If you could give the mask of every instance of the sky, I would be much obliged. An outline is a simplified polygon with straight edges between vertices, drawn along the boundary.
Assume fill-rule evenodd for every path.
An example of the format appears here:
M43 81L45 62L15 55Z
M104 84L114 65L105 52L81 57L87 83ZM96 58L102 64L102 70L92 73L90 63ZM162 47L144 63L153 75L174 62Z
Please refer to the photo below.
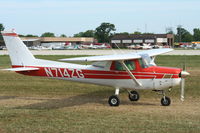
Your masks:
M0 23L2 23L6 29L6 30L15 29L17 33L22 34L31 34L40 35L45 32L52 32L58 36L62 34L66 34L68 36L73 36L74 34L88 30L93 30L97 27L103 22L108 22L114 24L116 28L116 32L127 32L132 33L135 31L145 32L162 33L166 33L166 28L171 27L175 32L177 26L180 25L192 33L193 28L200 28L200 0L132 0L0 0Z

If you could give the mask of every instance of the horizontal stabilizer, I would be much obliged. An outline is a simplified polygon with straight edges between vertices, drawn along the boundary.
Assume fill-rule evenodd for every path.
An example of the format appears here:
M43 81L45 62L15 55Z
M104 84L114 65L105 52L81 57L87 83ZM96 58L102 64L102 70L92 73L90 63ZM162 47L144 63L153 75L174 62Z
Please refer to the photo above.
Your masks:
M15 68L3 69L1 70L14 71L16 72L21 71L30 71L39 70L39 68L35 68L25 67L19 67Z

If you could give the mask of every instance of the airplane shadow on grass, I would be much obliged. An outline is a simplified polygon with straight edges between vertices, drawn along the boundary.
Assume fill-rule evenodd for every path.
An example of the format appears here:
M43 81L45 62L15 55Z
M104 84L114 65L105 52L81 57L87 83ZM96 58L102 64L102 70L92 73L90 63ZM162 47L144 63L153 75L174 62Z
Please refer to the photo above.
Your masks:
M16 98L16 96L0 96L0 100L6 100Z
M50 109L58 109L68 107L79 106L87 104L101 104L105 106L109 106L108 103L108 97L111 96L107 94L113 94L113 92L107 92L103 94L102 91L95 91L95 92L73 96L67 98L53 99L44 99L43 98L44 102L36 103L28 105L15 107L15 109L37 109L41 110ZM127 100L123 98L125 97L121 98L121 105L144 106L156 106L157 104L148 103L142 102L132 102L128 100ZM43 100L40 98L34 98L34 100ZM25 99L26 100L28 100L27 96ZM31 97L29 100L33 100ZM99 95L97 94L100 93Z

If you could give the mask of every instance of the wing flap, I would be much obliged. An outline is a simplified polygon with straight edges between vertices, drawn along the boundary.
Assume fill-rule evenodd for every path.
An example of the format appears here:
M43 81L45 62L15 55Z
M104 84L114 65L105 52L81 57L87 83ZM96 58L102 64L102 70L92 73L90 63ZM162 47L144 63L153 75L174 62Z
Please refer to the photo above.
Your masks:
M1 70L12 71L18 72L23 71L32 71L39 70L39 68L35 68L25 67L16 67L18 68L13 68L3 69Z

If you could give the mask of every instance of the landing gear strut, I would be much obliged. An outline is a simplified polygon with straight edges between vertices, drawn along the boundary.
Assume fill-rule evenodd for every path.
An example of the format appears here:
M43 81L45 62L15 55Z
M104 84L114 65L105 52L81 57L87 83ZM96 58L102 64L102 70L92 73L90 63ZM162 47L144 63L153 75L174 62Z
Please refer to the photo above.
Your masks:
M118 96L119 94L119 88L116 88L115 93L115 95L110 96L108 102L110 106L119 106L120 102L120 100Z
M161 98L161 105L164 106L169 106L171 103L171 99L169 97L165 96L165 91L163 90L153 90L153 91L157 92L162 95L164 96Z

